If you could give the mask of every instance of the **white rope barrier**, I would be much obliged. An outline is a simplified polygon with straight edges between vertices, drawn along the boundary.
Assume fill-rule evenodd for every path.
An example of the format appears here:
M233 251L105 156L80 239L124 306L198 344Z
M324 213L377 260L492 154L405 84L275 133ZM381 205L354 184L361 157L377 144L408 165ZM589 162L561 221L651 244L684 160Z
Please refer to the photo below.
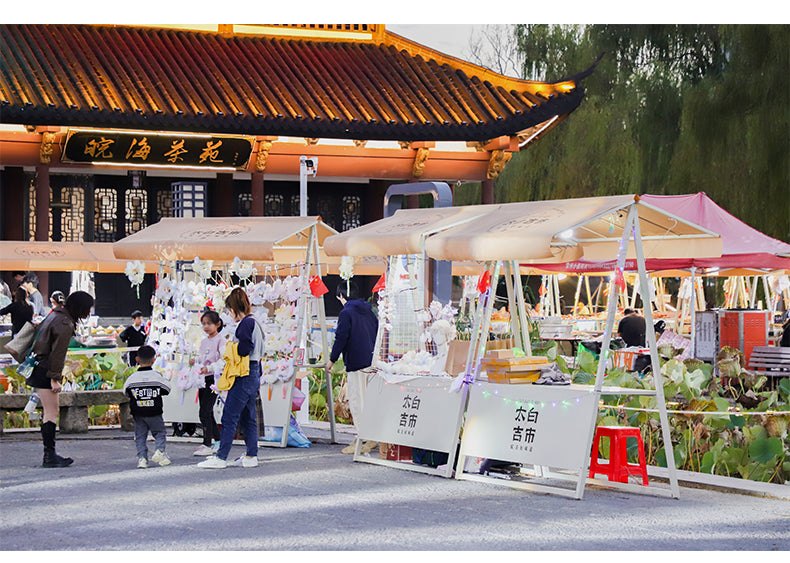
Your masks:
M790 411L773 411L751 412L746 412L738 410L732 411L693 411L667 410L667 414L716 415L733 415L737 416L758 415L790 416ZM645 412L658 413L659 409L648 409L644 408L628 407L620 405L612 405L600 404L599 411L608 408Z

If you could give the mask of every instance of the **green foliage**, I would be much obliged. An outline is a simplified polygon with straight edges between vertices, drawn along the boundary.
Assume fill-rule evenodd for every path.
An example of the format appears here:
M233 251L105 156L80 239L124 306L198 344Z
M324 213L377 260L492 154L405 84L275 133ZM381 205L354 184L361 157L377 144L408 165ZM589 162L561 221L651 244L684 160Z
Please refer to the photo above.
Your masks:
M329 421L329 409L335 406L327 404L327 382L326 371L322 368L313 368L308 371L309 391L309 414L311 419L322 421ZM341 357L334 363L330 372L332 385L332 396L336 400L340 392L341 387L346 375L344 364ZM335 418L337 422L349 425L350 421L337 415Z
M495 182L496 201L526 201L629 193L684 194L703 191L726 210L753 227L779 240L790 240L790 215L786 196L790 167L790 36L785 25L540 25L515 25L513 37L523 58L522 73L526 79L555 81L587 69L602 55L596 69L584 79L585 97L581 107L539 141L515 155Z
M779 483L790 481L790 439L788 431L790 427L790 406L787 401L790 380L786 379L772 391L749 391L759 402L755 408L741 408L741 414L732 413L734 392L731 386L725 386L720 392L711 392L712 366L670 359L663 361L661 368L666 398L673 400L669 410L684 411L670 415L670 430L676 466L680 469ZM666 454L659 429L657 412L626 412L625 418L619 423L642 427L648 463L666 467ZM603 397L605 405L619 405L635 409L656 409L655 397L630 397L622 395ZM634 374L620 369L609 369L606 378L607 384L623 387L638 387L646 384ZM612 425L612 413L617 409L607 408L600 412L598 425ZM731 350L725 350L721 357L738 365L738 355ZM739 379L735 379L732 384L739 385Z

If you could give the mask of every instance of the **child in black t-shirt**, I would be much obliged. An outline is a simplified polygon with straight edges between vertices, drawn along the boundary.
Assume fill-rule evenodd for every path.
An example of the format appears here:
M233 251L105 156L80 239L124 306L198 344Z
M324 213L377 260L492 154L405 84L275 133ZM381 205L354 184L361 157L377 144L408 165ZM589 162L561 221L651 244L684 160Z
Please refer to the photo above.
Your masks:
M137 468L148 468L148 451L146 443L149 431L154 437L156 450L152 457L152 461L157 463L161 466L169 465L171 461L166 452L166 432L163 419L163 396L169 394L170 387L159 372L152 368L156 355L154 348L145 344L137 350L138 370L128 377L122 390L130 397L130 408L135 424L135 437L138 461Z

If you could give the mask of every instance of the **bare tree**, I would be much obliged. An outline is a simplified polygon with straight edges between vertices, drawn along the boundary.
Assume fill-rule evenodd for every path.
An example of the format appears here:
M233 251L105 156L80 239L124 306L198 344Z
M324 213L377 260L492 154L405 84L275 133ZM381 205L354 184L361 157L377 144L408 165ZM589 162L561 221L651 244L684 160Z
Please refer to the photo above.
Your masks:
M473 31L470 37L468 49L470 61L500 74L513 77L521 77L522 60L523 56L519 53L515 32L515 25L509 24L485 24L477 31Z

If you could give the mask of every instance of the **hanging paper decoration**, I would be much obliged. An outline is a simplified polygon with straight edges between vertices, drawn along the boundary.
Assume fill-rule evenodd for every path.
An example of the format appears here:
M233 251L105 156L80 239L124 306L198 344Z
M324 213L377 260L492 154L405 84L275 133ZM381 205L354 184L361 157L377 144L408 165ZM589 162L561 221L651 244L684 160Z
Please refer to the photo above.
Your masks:
M385 289L386 285L385 275L382 275L376 283L372 289L372 293L376 293L384 289Z
M327 293L328 293L328 289L320 277L316 275L311 278L309 282L309 285L312 295L318 298Z
M257 270L253 266L253 261L241 261L239 257L235 257L229 268L229 273L237 275L241 279L246 279L257 273Z
M213 260L201 260L196 256L193 261L192 267L194 272L203 280L208 279L211 275Z
M489 270L487 270L481 274L478 280L477 287L478 292L481 294L485 293L491 286L491 274Z
M138 260L126 262L125 274L130 282L132 287L135 287L137 296L139 300L139 285L143 282L145 271L144 263Z

